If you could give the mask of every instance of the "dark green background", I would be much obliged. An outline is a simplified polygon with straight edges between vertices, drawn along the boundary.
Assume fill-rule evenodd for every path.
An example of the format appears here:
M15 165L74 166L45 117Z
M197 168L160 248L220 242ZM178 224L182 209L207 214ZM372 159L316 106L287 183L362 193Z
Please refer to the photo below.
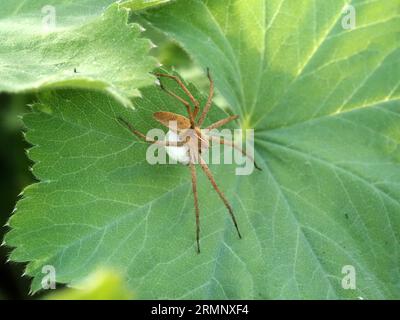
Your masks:
M24 140L22 130L22 124L17 115L27 111L26 105L30 98L25 96L12 96L11 95L0 95L0 223L1 227L0 232L0 238L3 239L4 234L8 228L4 226L7 221L10 214L13 210L18 197L24 186L33 182L34 179L29 170L30 163L25 153L25 148L29 146ZM19 299L28 298L27 294L29 290L29 279L21 277L24 266L13 263L6 263L7 257L10 249L3 246L0 249L0 299Z

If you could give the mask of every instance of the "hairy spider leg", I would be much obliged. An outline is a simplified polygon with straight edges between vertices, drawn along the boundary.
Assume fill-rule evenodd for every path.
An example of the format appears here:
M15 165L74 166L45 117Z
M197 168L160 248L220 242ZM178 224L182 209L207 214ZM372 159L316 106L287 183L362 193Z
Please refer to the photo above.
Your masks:
M262 171L262 170L256 163L254 159L254 158L247 154L247 153L242 147L238 146L233 142L230 140L222 138L224 137L214 136L209 136L209 139L213 141L217 142L222 145L227 145L241 152L243 156L247 157L251 161L254 163L254 167L259 170Z
M190 170L191 172L192 188L194 199L195 210L196 224L196 234L197 252L200 253L200 214L198 201L197 184L196 169L194 164L191 160L189 163Z
M184 141L173 142L165 141L161 141L150 139L149 139L142 133L134 128L129 122L125 120L121 117L118 117L117 120L122 124L128 128L131 132L132 133L142 139L146 142L153 144L156 144L160 146L175 146L179 147L184 145L187 143L188 139Z
M206 128L206 129L210 130L218 128L226 124L239 118L239 116L238 115L234 115L220 120L212 124Z
M192 124L193 128L195 124L194 120L198 113L199 109L199 103L187 88L179 77L172 75L160 73L155 73L153 74L159 78L164 77L172 79L177 82L177 83L182 89L190 99L194 106L194 111L192 114L191 108L189 103L169 90L167 90L162 84L160 80L160 84L161 88L162 89L172 96L176 98L186 106L189 115L189 119L193 122Z
M196 126L195 125L194 119L193 115L191 111L191 107L189 103L185 100L173 92L166 88L165 87L160 80L160 88L168 94L181 102L181 103L185 105L187 112L189 116L189 120L192 127Z
M211 76L209 68L207 68L207 74L210 84L209 95L205 106L197 123L197 126L200 127L204 121L207 115L212 104L212 102L214 94L214 82Z
M222 191L221 191L217 185L215 180L209 168L203 158L199 155L200 166L210 181L213 187L225 205L228 210L236 229L238 234L239 238L243 238L242 237L240 233L236 219L232 208Z

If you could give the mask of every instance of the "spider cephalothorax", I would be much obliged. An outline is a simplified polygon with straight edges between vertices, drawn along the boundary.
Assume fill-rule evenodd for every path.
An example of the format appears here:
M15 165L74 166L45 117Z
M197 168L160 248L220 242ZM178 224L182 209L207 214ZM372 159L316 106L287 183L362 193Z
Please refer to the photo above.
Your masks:
M223 144L239 150L252 161L255 161L240 147L235 145L232 141L207 134L210 130L218 128L238 118L237 114L220 120L205 128L201 128L203 123L211 106L214 92L214 84L208 69L207 73L210 83L210 92L206 103L199 117L199 103L186 87L179 77L172 75L160 73L154 73L159 78L164 77L172 79L179 85L188 97L194 108L193 111L190 103L173 92L164 87L160 80L160 87L167 93L181 102L186 107L189 118L181 115L165 111L156 112L152 115L156 120L168 128L169 130L164 141L160 141L149 139L144 134L137 130L129 123L121 118L117 119L122 123L129 128L132 133L149 143L154 143L159 145L165 147L170 157L181 163L189 166L191 172L194 201L196 217L196 232L197 250L200 254L200 246L199 242L200 234L200 218L197 189L197 182L195 164L199 165L208 178L229 212L238 234L241 239L241 236L236 219L231 206L224 194L218 187L210 170L202 155L209 147L212 142ZM259 169L256 164L255 168Z

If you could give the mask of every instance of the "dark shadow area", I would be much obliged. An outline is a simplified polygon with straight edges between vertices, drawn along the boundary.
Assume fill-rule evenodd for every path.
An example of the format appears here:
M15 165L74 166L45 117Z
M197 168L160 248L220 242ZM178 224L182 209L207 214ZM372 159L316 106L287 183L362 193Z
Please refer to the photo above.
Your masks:
M0 96L0 227L0 239L3 241L4 236L8 229L5 225L13 210L21 192L25 186L35 181L29 169L31 164L26 155L25 150L30 145L24 141L22 130L22 123L18 116L26 110L26 104L30 98L23 96L13 96L2 94ZM2 245L0 248L0 299L29 299L29 279L21 276L24 270L24 264L8 263L6 262L11 249Z

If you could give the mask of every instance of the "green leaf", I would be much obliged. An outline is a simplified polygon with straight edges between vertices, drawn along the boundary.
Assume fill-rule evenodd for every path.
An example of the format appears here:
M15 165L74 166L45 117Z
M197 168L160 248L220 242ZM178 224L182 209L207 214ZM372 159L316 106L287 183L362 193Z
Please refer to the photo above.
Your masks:
M181 274L187 279L193 278L193 274L185 274L186 268L194 269L199 261L208 261L215 255L223 233L227 232L238 243L229 220L225 229L224 222L227 215L216 193L201 203L204 222L202 246L205 253L198 257L195 248L195 222L189 169L181 165L149 165L146 160L147 144L139 140L115 119L120 116L128 120L139 130L145 133L152 128L162 128L152 117L153 112L163 110L184 114L185 108L156 87L152 86L141 90L144 98L133 99L134 111L127 108L103 93L87 91L63 90L58 93L48 92L42 95L42 102L33 107L34 111L23 118L28 130L26 137L34 146L28 153L30 158L36 162L33 172L42 182L30 186L24 192L24 197L18 204L18 209L8 223L12 229L7 235L5 243L15 248L10 257L13 261L30 262L25 273L33 277L32 291L41 289L42 268L45 264L55 266L57 281L63 283L76 283L97 268L104 267L115 269L127 274L129 287L141 298L172 296L169 290L183 295L182 283L169 277ZM229 167L217 166L216 174L222 188L226 189L235 179ZM215 105L206 124L226 116ZM213 189L204 177L199 182L200 193L204 196ZM214 264L210 263L207 270L199 274L197 282L204 281ZM165 280L158 284L158 279L165 272L170 279L167 290ZM166 86L179 93L177 86L170 81L165 81ZM199 96L193 86L191 90L205 104L205 98Z
M154 25L181 43L200 65L210 67L216 79L217 86L235 111L242 115L242 127L256 129L256 151L265 170L262 178L255 174L248 178L240 178L235 189L245 216L253 227L248 233L253 237L248 247L253 249L245 253L236 248L217 259L216 275L211 274L207 288L218 288L202 296L198 290L196 297L246 297L238 292L245 287L250 293L247 297L291 298L400 298L399 277L400 184L399 150L400 130L399 118L400 96L400 5L398 0L360 1L233 0L227 1L179 1L168 7L143 15ZM227 258L240 260L250 281L243 287L225 278L230 269L221 261ZM353 265L356 272L356 290L346 290L341 287L343 265ZM356 29L343 29L342 23L347 13L342 10L351 4L356 11Z
M144 10L149 8L166 4L170 2L172 0L152 0L148 1L138 0L129 0L121 3L121 6L131 9L135 11Z
M256 158L264 170L248 176L234 176L234 166L211 166L217 181L233 206L244 238L239 241L225 208L206 179L199 173L199 185L202 234L202 254L196 255L194 240L194 212L188 168L175 165L149 165L145 160L147 145L141 143L114 120L120 114L144 132L157 125L150 117L155 110L182 111L183 107L152 86L142 90L143 99L134 98L135 113L102 93L70 90L47 94L32 114L26 116L27 139L36 146L28 153L35 162L34 173L42 181L26 189L17 211L10 221L11 230L6 237L7 245L15 247L10 259L28 263L27 274L33 277L33 290L39 290L43 264L55 265L59 282L75 283L100 266L115 268L126 274L129 287L141 298L208 298L212 299L309 298L399 298L400 166L399 78L399 8L397 0L352 1L357 13L357 29L343 30L341 21L345 0L192 1L178 2L145 14L148 21L178 40L201 65L210 67L218 88L236 112L242 114L241 128L255 128ZM354 266L356 289L342 288L343 266ZM224 117L223 113L214 107L210 121Z
M108 90L121 99L138 94L137 88L150 84L154 80L149 73L155 66L157 62L147 54L152 46L150 41L140 37L141 27L136 24L127 24L128 10L115 4L104 10L113 1L107 0L98 1L90 0L76 2L70 1L24 1L4 0L0 16L0 91L17 92L53 87L78 87ZM134 1L132 8L143 9L143 5L149 6L159 3L140 1ZM128 1L123 4L127 6L133 2Z

